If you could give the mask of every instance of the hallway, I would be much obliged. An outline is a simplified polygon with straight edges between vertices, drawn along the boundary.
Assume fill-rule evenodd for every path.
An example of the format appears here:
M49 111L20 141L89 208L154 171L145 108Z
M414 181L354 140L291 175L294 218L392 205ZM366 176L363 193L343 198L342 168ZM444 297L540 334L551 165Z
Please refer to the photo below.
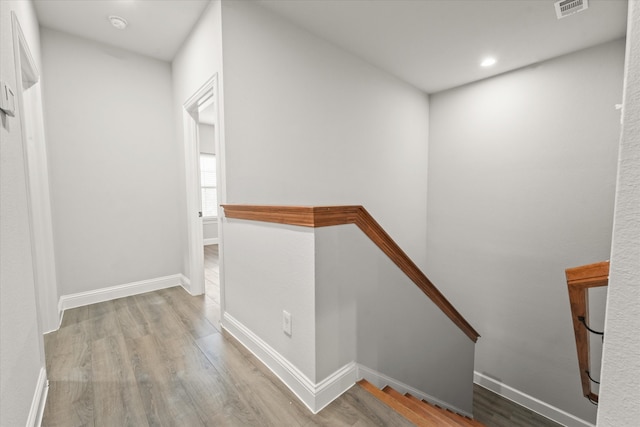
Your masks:
M147 425L188 426L219 425L246 426L367 426L371 425L394 426L411 425L395 412L356 386L315 415L311 414L282 382L229 334L219 330L219 307L214 299L217 246L207 253L209 278L207 294L193 297L179 287L175 287L67 310L60 329L44 336L49 389L42 425L47 427L62 426L143 426ZM490 427L554 427L559 425L476 385L474 389L474 412L477 420Z
M362 426L377 425L410 426L401 416L356 386L316 415L309 412L283 383L228 333L216 330L215 317L210 316L214 305L206 295L192 297L179 286L158 291L67 310L61 328L56 332L45 335L46 357L50 386L42 425L47 427L62 426L189 426Z

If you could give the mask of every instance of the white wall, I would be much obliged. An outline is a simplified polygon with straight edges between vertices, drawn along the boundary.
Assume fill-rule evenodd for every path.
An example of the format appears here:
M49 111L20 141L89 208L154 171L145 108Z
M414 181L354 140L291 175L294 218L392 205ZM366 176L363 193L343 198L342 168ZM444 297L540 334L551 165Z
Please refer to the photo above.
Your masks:
M172 62L172 70L174 105L174 118L176 125L176 142L182 148L177 160L180 164L180 184L183 191L179 202L182 207L181 231L182 271L186 276L190 277L187 225L186 176L185 169L183 107L184 103L217 72L219 85L222 86L222 53L221 30L221 5L220 0L212 0ZM224 133L221 125L220 133ZM222 102L222 92L219 98Z
M228 220L225 225L225 271L227 283L235 284L225 289L226 311L290 362L312 381L316 381L315 334L315 242L314 229L310 228L235 220ZM292 315L292 335L288 336L282 332L282 310L286 310Z
M418 265L424 265L426 250L426 173L429 105L427 95L279 17L252 2L222 2L224 70L226 175L228 203L301 205L363 204ZM264 284L263 273L252 267L263 262L247 239L239 241L230 222L224 222L226 313L247 322L252 331L279 351L282 346L281 311L289 307L307 307L307 299L297 301L287 296L286 304L276 298L272 312L264 314L268 320L250 317L241 297L250 297L252 301L271 301L273 290ZM323 312L318 314L318 360L312 377L309 368L297 365L312 381L320 381L353 358L356 350L347 330L327 332L336 320L335 292L315 294ZM288 241L274 238L264 243L274 254L289 254ZM288 361L307 360L308 346L285 349ZM338 345L345 344L337 354L326 355ZM300 322L294 312L294 336ZM357 261L368 259L364 253L354 255ZM354 316L344 306L345 317ZM386 351L379 350L380 357L386 357Z
M624 118L620 146L609 285L609 292L605 332L602 381L598 419L598 426L609 427L640 424L640 406L637 401L640 381L640 337L637 333L640 322L640 223L640 16L640 5L636 2L629 2L629 13L625 75L625 87Z
M212 125L200 123L198 125L198 135L200 147L200 152L202 153L215 154L215 127Z
M44 72L47 78L44 89L49 150L54 232L60 293L66 295L181 273L180 226L181 215L179 202L184 189L180 186L179 164L180 148L175 144L170 64L52 30L42 29Z
M425 94L305 31L251 2L223 1L224 92L227 199L230 203L308 205L345 204L362 204L374 215L418 265L423 265L425 256L426 174L428 128L428 99Z
M226 288L226 310L223 325L233 333L248 329L252 334L241 333L237 337L261 357L266 355L254 345L259 341L270 349L263 360L277 373L285 366L307 377L279 375L313 410L317 410L354 383L355 373L337 382L336 376L356 363L430 396L458 410L472 412L473 363L474 343L415 286L369 238L353 225L319 228L310 228L230 219L225 224L226 279L234 285ZM284 309L292 315L292 336L283 333L282 320ZM301 391L299 382L309 382L316 396ZM328 398L324 389L332 389Z
M26 186L26 174L19 111L13 119L0 112L0 312L0 426L15 426L26 425L37 389L38 379L44 369L44 362L41 358L44 345L38 327L35 285L33 270ZM19 1L0 1L0 78L16 91L19 83L16 78L13 50L11 11L15 11L34 59L40 68L40 49L38 24L31 2Z
M212 239L218 239L218 223L217 219L204 219L203 222L203 237L205 245L214 243L211 243Z
M622 71L625 41L619 40L479 82L431 96L431 131L430 136L427 241L428 247L427 270L446 295L482 334L476 349L476 370L494 382L504 384L585 420L595 421L596 409L582 396L564 272L565 268L609 259L620 115L613 107L622 100Z
M322 380L349 362L354 361L423 392L460 410L472 413L474 352L474 343L355 225L315 228L316 257L315 261L316 380Z

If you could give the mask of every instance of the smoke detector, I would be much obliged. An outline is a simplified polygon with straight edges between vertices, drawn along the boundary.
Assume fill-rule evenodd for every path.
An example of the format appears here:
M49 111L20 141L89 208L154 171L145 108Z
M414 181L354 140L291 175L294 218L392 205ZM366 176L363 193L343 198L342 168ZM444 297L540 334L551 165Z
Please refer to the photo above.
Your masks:
M555 2L555 8L556 14L558 19L561 19L570 15L586 10L588 7L588 0L562 0Z

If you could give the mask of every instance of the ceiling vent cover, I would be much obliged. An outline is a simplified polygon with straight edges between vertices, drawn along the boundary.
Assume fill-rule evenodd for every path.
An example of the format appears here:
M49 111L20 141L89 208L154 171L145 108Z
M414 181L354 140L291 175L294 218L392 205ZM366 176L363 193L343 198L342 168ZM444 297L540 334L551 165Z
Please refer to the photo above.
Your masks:
M558 20L575 13L583 11L588 8L588 0L560 0L555 3L555 8Z

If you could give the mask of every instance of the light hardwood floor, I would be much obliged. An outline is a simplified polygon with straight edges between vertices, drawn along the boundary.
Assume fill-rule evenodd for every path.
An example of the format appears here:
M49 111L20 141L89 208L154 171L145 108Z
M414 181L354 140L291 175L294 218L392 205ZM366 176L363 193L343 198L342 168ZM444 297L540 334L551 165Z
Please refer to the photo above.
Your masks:
M283 384L270 371L231 336L219 330L219 282L217 278L217 246L208 251L205 263L206 294L196 297L177 287L65 311L61 327L58 331L45 335L45 347L49 385L49 391L42 425L46 427L107 426L317 426L411 426L409 422L356 385L316 415L311 414ZM551 426L522 408L478 387L474 403L477 418L488 426Z
M544 417L478 385L474 384L474 398L473 402L474 418L489 427L562 427L561 425L550 420Z
M219 269L219 246L217 244L204 246L204 254L205 296L206 296L205 300L210 310L210 315L213 316L213 322L219 330L220 316L220 292Z
M279 380L229 335L216 330L208 313L207 296L192 297L179 287L168 289L65 311L62 328L45 336L46 355L50 386L42 426L316 426L412 425L356 386L317 415L311 414Z

